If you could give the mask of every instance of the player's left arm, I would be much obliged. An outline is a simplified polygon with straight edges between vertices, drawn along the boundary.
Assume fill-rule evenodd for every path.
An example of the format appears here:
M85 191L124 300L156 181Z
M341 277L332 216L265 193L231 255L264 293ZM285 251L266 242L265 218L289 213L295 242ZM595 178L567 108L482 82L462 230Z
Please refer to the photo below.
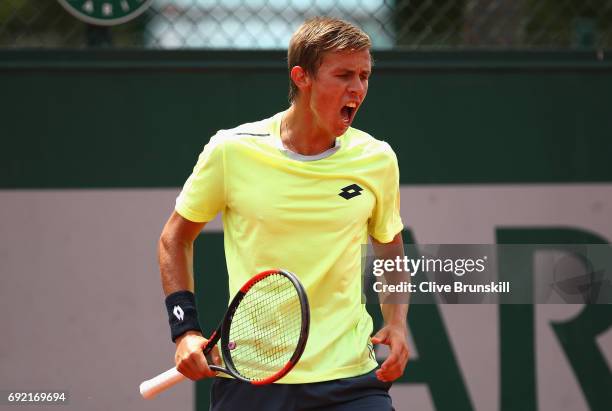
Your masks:
M382 381L389 382L393 381L400 377L403 373L409 358L409 352L407 340L408 335L407 322L408 306L409 308L408 300L398 300L395 298L388 303L381 303L381 309L384 320L384 326L373 336L371 340L373 344L384 344L389 346L389 355L378 370L376 372L377 378ZM376 258L391 259L395 260L398 256L403 259L404 251L402 236L400 231L389 243L380 243L371 236L371 240Z

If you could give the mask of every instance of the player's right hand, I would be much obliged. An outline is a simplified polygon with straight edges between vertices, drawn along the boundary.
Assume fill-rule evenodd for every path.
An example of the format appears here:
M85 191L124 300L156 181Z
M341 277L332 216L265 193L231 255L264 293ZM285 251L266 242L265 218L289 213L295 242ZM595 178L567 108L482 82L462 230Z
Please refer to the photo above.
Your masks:
M186 377L192 380L198 380L204 378L213 377L217 374L208 367L208 363L204 354L203 349L208 340L202 336L202 334L196 331L189 331L176 339L176 345L175 362L177 370ZM210 354L214 364L219 366L221 363L218 348L215 346Z

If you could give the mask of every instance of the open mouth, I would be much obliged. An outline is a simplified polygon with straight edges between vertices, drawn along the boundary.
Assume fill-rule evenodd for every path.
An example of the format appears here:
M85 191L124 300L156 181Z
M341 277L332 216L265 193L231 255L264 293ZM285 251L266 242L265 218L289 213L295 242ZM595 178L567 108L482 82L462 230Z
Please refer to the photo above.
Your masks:
M341 110L341 114L342 118L345 123L349 124L351 123L357 109L357 103L353 102L350 102L343 106Z

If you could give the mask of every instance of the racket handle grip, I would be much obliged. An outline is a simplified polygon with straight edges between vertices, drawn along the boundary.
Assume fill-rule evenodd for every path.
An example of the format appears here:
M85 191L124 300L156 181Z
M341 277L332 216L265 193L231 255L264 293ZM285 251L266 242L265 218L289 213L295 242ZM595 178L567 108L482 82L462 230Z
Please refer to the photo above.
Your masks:
M140 392L144 399L150 399L155 396L187 378L174 367L160 374L153 378L143 382L140 385Z

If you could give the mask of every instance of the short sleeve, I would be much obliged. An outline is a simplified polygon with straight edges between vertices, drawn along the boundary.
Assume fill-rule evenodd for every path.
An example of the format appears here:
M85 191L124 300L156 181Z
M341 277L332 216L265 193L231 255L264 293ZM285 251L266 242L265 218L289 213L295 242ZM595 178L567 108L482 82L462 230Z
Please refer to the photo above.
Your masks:
M217 213L225 208L225 178L224 151L221 136L215 135L205 146L197 161L192 173L185 183L181 192L176 200L175 211L183 217L194 222L207 222L213 220Z
M403 225L400 213L399 170L396 155L388 145L389 158L376 193L376 202L373 213L369 220L368 233L379 242L386 243L392 241L396 234L402 231Z

